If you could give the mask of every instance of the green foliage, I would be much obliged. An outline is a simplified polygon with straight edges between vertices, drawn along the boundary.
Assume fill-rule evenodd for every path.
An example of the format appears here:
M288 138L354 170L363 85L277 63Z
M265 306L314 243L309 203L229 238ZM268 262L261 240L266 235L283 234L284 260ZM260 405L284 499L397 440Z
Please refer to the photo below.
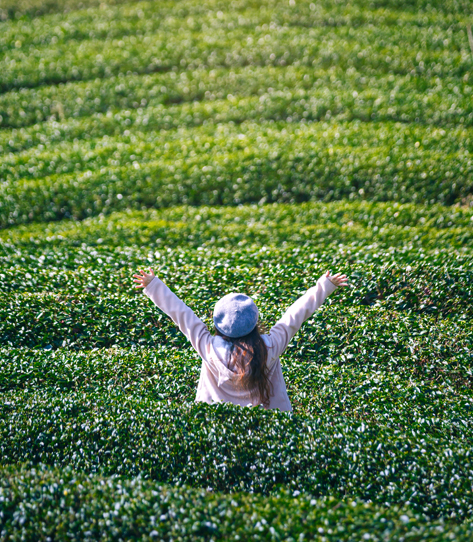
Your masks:
M78 223L73 221L16 227L0 233L0 241L7 256L5 262L28 261L35 267L40 267L45 263L32 256L37 253L43 261L51 249L68 247L67 253L60 249L54 257L68 268L87 262L91 265L100 258L114 266L140 264L142 256L139 250L132 249L129 245L137 245L148 251L147 258L154 260L167 259L170 249L184 249L186 254L181 263L231 258L232 264L270 261L274 264L289 253L280 247L293 249L297 258L316 253L319 260L328 252L332 259L336 253L350 262L355 261L385 263L399 261L411 265L416 258L438 265L461 259L461 254L469 254L472 241L471 226L473 222L473 210L458 206L420 205L342 201L323 204L313 202L297 205L252 205L233 207L182 206L166 209L137 212L127 211L85 220ZM88 250L71 251L72 247L87 245ZM437 249L456 249L452 261L451 252ZM202 252L188 252L186 248L196 248ZM349 245L335 250L333 245ZM16 254L20 246L27 248L20 253ZM246 255L249 247L257 248ZM217 247L226 251L212 252ZM102 248L99 252L91 246ZM237 245L238 251L231 251ZM70 261L66 262L68 251Z
M135 2L82 0L5 0L0 9L0 391L0 540L6 540L285 540L468 540L472 539L473 351L472 313L473 175L471 56L466 30L468 12L455 0L358 0L354 2L245 0ZM267 331L287 307L329 269L348 273L352 287L336 292L303 326L280 360L294 413L193 403L202 362L172 322L132 287L131 273L149 265L211 328L213 303L228 291L243 291L255 298Z
M308 200L365 199L380 201L468 203L472 193L470 56L464 14L452 5L419 4L419 13L402 3L394 5L357 3L282 3L241 0L232 4L186 0L176 9L174 2L143 2L117 5L2 23L0 118L5 129L0 135L2 192L0 198L0 227L26 222L88 217L119 210L190 204L234 205L251 202L300 202Z
M99 7L103 10L122 3L124 0L109 0L102 2L95 0L4 0L0 12L0 20L40 17L46 14L67 13L73 10L88 8L95 16L97 11L90 8ZM402 16L411 11L414 15L420 14L434 16L438 13L442 14L446 19L455 18L460 18L464 15L462 6L457 0L375 0L357 0L356 5L364 10L356 14L358 18L362 18L365 13L369 14L372 10L389 8L389 19L392 25L395 21L394 15ZM330 1L318 2L319 9L323 6L331 9L330 13L333 17L336 13L337 4L333 5ZM229 9L224 2L207 2L210 11L218 9ZM237 9L248 4L234 1L231 5L233 9ZM299 5L297 10L292 9L293 18L297 18L303 7ZM315 16L306 8L303 13L307 25L307 15ZM152 7L152 3L141 1L139 6ZM268 6L274 8L277 4L273 2L267 2ZM182 8L178 15L182 16L183 12ZM336 21L329 21L332 25ZM385 18L380 22L386 22Z
M8 92L0 96L0 111L3 127L12 128L1 132L0 143L6 151L17 152L33 145L44 144L63 140L86 139L122 134L124 125L130 130L172 129L183 125L190 126L227 121L241 122L249 119L285 120L289 117L292 122L335 119L342 120L419 122L441 126L472 126L471 81L454 78L427 80L421 76L374 74L370 76L354 69L347 72L335 66L325 70L290 65L286 67L254 66L231 69L200 70L151 74L124 78L116 77ZM22 109L17 109L20 98Z
M194 398L200 366L193 351L161 345L153 349L115 349L74 352L67 349L50 350L26 349L2 349L0 391L5 392L10 391L14 394L16 390L29 390L39 393L44 390L59 394L70 391L101 392L148 397L155 399L188 400Z
M457 240L470 236L471 210L429 206L337 202L329 204L251 206L235 208L188 207L97 217L82 224L62 223L18 227L3 235L1 323L0 382L2 396L1 453L6 463L41 463L86 473L138 475L173 484L184 484L221 491L248 491L278 496L283 489L295 507L294 490L318 497L353 498L383 506L409 503L413 513L464 519L471 513L471 414L472 410L471 252ZM272 325L291 302L328 268L347 270L355 287L339 292L304 325L281 360L295 414L192 404L201 362L169 319L133 290L129 275L146 262L209 324L212 303L228 290L241 289L256 297L265 325Z
M116 345L129 347L138 344L153 346L161 342L171 345L183 344L185 340L171 321L147 301L136 296L112 295L98 295L93 292L81 295L53 294L21 294L6 296L0 301L0 340L2 345L53 348L60 346L74 348L108 347ZM353 355L358 352L356 345L357 333L347 329L359 329L365 345L375 356L380 349L391 355L405 356L409 350L408 338L416 333L437 344L436 355L447 358L471 346L472 335L466 313L455 314L455 320L434 315L414 316L409 311L405 314L396 312L396 306L390 310L380 305L370 308L353 307L349 299L345 306L320 311L312 326L308 323L301 334L301 341L318 340L324 326L331 322L330 333L324 333L326 339L332 335L339 338L332 346L338 350L346 351ZM262 322L269 327L282 312L281 304L288 305L288 295L295 296L294 289L290 295L268 285L264 295L257 296L263 315ZM210 324L208 313L220 296L211 291L191 301L180 288L179 293L186 303L193 306L195 312ZM413 343L411 350L423 349L423 340ZM331 353L331 349L324 344L322 352L325 356ZM409 303L401 298L400 305ZM395 339L399 335L403 336L404 340ZM318 333L314 325L321 328ZM471 316L471 304L468 308Z
M375 356L371 351L356 355L346 352L331 351L327 357L317 345L300 340L283 356L283 372L295 413L306 416L343 415L347 418L413 428L429 433L450 432L465 421L463 428L470 427L471 405L471 361L464 352L441 360L405 356L393 356L384 351ZM201 362L190 348L159 345L154 349L144 348L127 349L116 348L77 352L66 349L46 350L19 348L5 348L1 350L0 390L6 397L27 392L60 394L65 392L104 393L124 397L147 398L155 400L189 401L194 399Z
M5 21L11 19L21 19L24 21L28 18L40 17L47 14L60 13L67 13L72 10L103 6L110 6L123 3L130 3L134 0L107 0L106 3L99 0L4 0L0 8L0 21Z
M201 403L178 406L159 402L102 394L69 393L58 397L43 392L39 395L19 393L5 403L2 417L0 450L5 463L29 462L61 467L68 465L77 470L95 473L129 475L141 474L156 481L210 488L215 491L246 491L267 494L284 487L292 491L306 492L315 497L330 495L339 498L347 494L381 504L405 502L418 511L431 516L442 515L464 519L472 513L471 484L471 434L458 422L455 428L456 438L449 434L434 435L413 429L401 430L388 424L381 425L367 421L349 423L344 417L302 418L290 414L225 404L211 405Z
M362 538L374 541L406 539L433 542L453 539L461 542L469 540L473 533L471 525L457 526L446 520L428 520L406 507L388 507L351 500L343 501L330 497L315 499L302 493L282 491L270 497L241 493L225 495L183 487L174 487L155 483L139 478L108 477L75 473L70 469L53 470L40 466L33 469L21 468L2 468L0 472L0 495L4 513L0 520L0 534L10 532L9 540L37 540L39 535L78 541L129 539L144 541L154 540L197 541L222 540L299 540L301 535L311 540L348 541Z
M377 129L365 124L352 122L347 124L321 123L299 125L295 124L247 123L236 125L202 126L198 133L183 128L177 131L147 134L143 140L127 131L119 141L103 140L98 148L90 155L77 144L63 144L63 153L41 157L13 155L14 169L5 160L5 168L11 170L0 195L0 226L37 220L46 221L69 217L77 219L125 208L164 207L185 203L194 205L213 204L237 204L251 202L298 202L321 199L328 201L345 197L350 199L369 198L376 201L397 200L404 202L453 203L468 196L472 188L472 164L458 139L467 135L464 130L448 136L438 129L393 125L390 133L383 124ZM44 177L41 169L55 167L56 160L65 172ZM25 159L30 178L17 179L16 175L22 171L21 161ZM396 141L409 142L409 152L404 146L396 147ZM449 161L444 160L445 152L449 152ZM465 138L465 145L470 145L470 138ZM71 173L77 167L81 174Z
M16 43L0 61L3 76L0 88L3 92L15 88L63 83L73 80L87 80L130 72L149 73L177 68L189 70L251 65L285 65L295 63L299 65L326 68L334 64L344 69L353 67L368 72L419 73L428 77L448 75L463 76L468 72L470 60L461 50L468 47L468 37L452 30L464 20L464 15L451 16L446 20L437 14L400 17L396 10L362 14L357 6L322 7L311 9L309 1L300 3L297 9L286 3L265 2L260 5L250 1L239 1L230 10L227 3L214 2L214 6L190 1L177 10L172 2L161 4L148 2L85 12L74 12L60 18L60 26L56 29L58 15L50 18L54 30L40 28L37 32L30 23L23 31L23 21L5 24L8 43ZM445 33L453 22L448 50L441 36L431 30L429 23ZM407 47L413 42L423 49L420 57L418 48ZM405 44L400 51L399 43Z

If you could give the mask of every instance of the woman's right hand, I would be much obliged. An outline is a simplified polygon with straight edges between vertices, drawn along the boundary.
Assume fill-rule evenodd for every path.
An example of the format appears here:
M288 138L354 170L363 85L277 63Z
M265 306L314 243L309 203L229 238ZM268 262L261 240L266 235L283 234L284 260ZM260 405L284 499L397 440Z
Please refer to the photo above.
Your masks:
M137 288L144 288L148 286L155 276L154 272L151 268L149 269L150 273L147 273L140 269L139 272L142 274L134 274L134 282L139 283L134 287Z
M348 279L346 275L342 275L341 273L338 273L334 275L330 275L330 271L327 271L326 275L325 275L332 283L338 287L347 287L348 285Z

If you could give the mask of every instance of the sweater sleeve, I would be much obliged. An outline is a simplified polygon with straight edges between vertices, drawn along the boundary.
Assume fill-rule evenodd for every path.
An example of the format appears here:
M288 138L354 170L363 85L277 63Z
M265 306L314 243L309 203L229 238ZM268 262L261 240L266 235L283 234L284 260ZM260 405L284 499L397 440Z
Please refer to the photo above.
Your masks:
M331 294L337 287L327 277L323 276L317 282L315 286L311 288L292 305L288 309L279 321L270 330L270 336L272 344L275 349L275 355L278 357L285 351L290 341L297 332L301 326L323 303L327 296Z
M181 331L188 339L201 357L205 357L206 346L212 337L207 327L184 302L177 297L158 277L154 277L147 287L143 290L146 295L166 314L176 323Z

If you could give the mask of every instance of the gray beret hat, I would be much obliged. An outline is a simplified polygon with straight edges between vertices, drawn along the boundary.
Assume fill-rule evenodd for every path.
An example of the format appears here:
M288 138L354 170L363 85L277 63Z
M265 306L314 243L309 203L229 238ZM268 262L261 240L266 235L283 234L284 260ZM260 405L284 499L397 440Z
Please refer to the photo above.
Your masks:
M231 338L236 338L244 336L251 332L257 324L259 315L258 310L253 300L245 294L231 293L221 298L216 304L214 310L214 323L217 330L224 335Z

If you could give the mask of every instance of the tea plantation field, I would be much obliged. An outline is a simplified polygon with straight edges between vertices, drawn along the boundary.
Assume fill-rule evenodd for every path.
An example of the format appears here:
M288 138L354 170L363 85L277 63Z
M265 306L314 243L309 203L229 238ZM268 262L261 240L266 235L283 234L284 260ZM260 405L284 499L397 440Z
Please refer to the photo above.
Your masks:
M75 0L4 0L0 16L0 541L118 540L469 541L473 539L473 59L467 32L473 10L469 2L430 0L283 1L261 0L165 0L158 2ZM172 322L133 287L132 273L149 266L211 327L214 302L230 291L244 291L257 301L263 326L268 330L290 304L328 270L347 273L351 287L336 292L301 328L281 360L294 413L194 402L201 361Z

